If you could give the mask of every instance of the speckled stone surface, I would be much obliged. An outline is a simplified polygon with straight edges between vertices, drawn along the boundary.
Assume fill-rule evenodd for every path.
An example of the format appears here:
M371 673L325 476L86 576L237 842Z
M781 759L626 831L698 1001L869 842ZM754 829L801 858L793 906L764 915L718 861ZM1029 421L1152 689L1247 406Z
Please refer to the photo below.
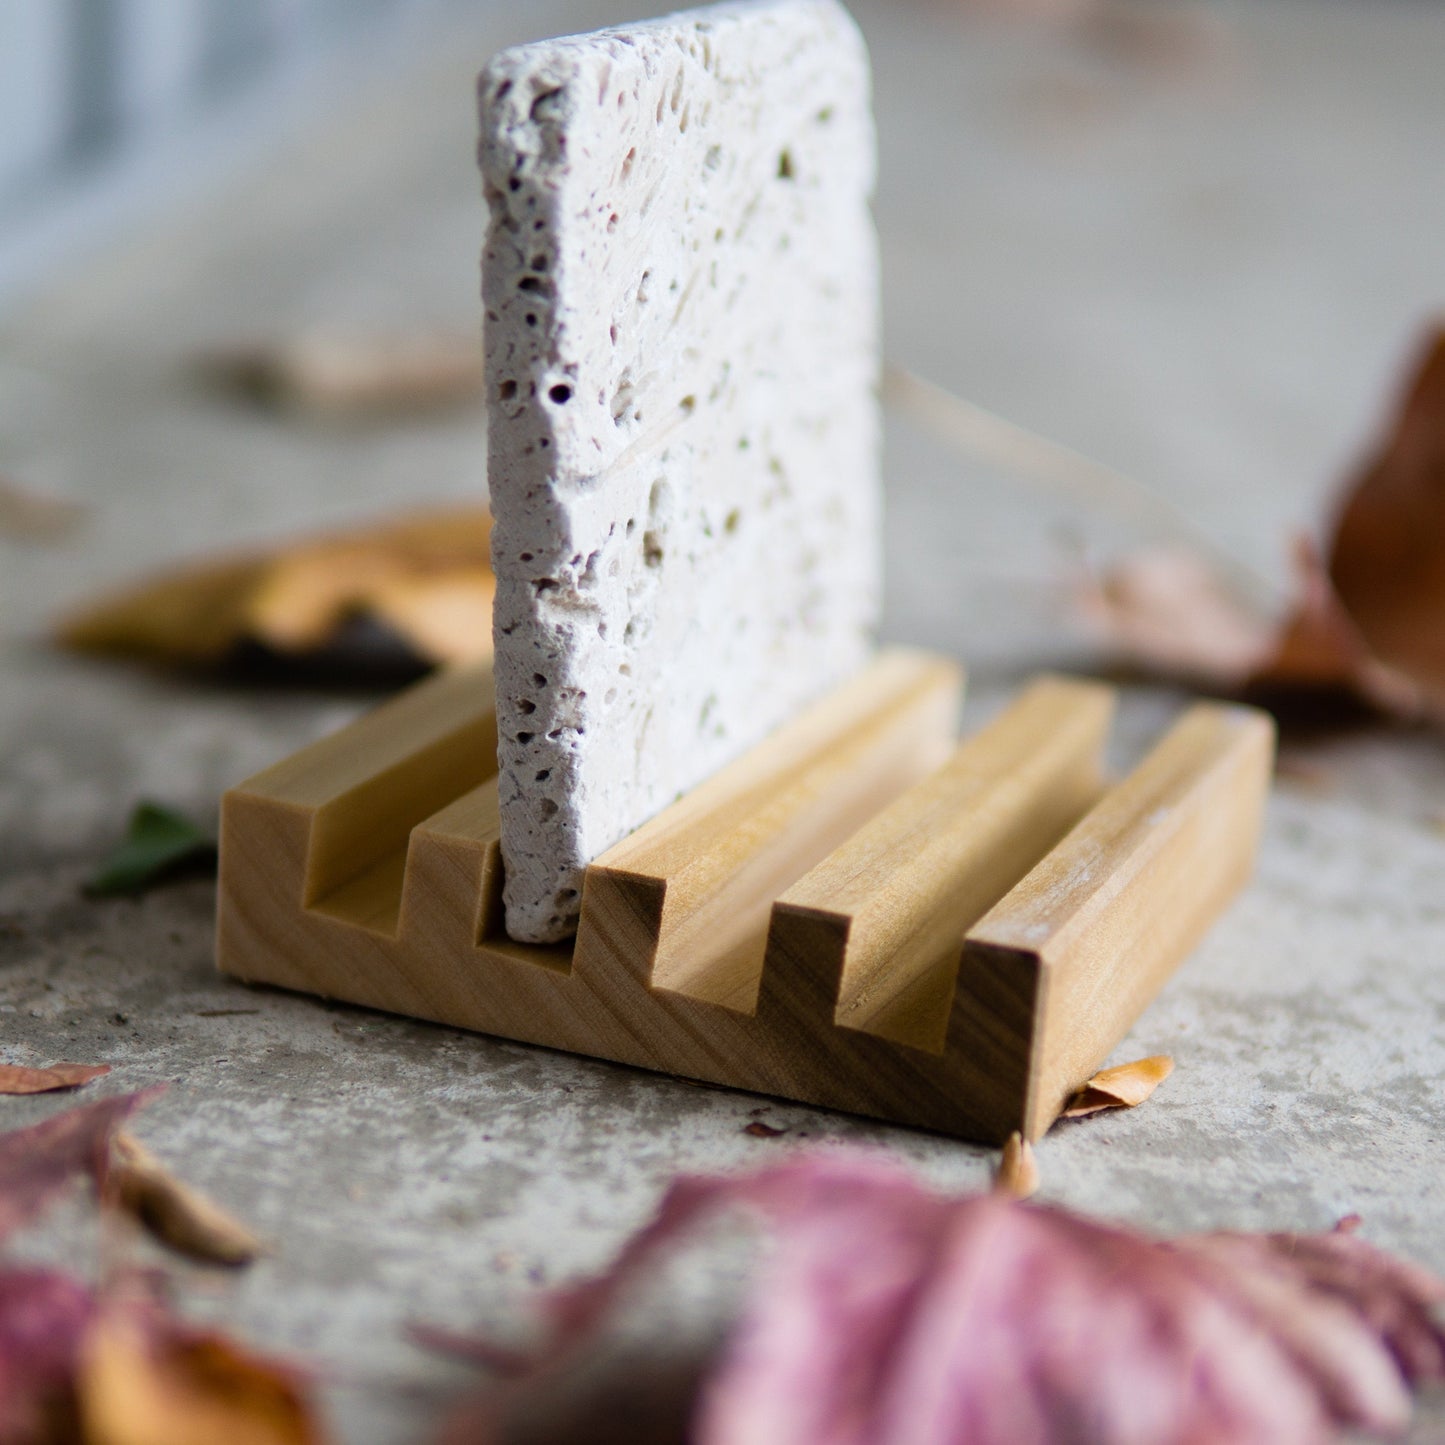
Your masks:
M190 386L181 363L194 346L310 323L471 326L477 312L474 75L477 57L517 40L619 20L615 3L539 4L455 22L403 77L342 104L259 171L108 251L0 321L0 470L91 503L88 528L59 548L0 540L0 1057L31 1064L63 1057L116 1065L92 1095L171 1082L137 1126L144 1141L272 1238L278 1252L239 1277L186 1277L185 1308L321 1363L327 1405L344 1445L399 1445L421 1439L467 1374L408 1343L409 1321L520 1332L537 1289L607 1260L675 1171L760 1164L818 1139L861 1141L894 1151L948 1188L981 1185L989 1156L949 1141L222 981L211 970L213 889L192 881L133 902L86 902L77 889L142 795L212 818L219 790L352 715L364 699L192 684L56 657L36 640L45 617L91 590L165 559L426 499L477 495L485 428L476 416L346 432L261 417ZM1323 514L1333 484L1363 448L1423 316L1438 305L1445 194L1437 183L1445 16L1436 6L1261 1L1205 7L1185 28L1048 31L968 22L959 7L864 0L855 7L875 57L887 351L964 394L1155 483L1260 569L1284 577L1290 531ZM1218 1226L1316 1228L1357 1210L1368 1238L1445 1271L1445 964L1445 746L1428 734L1375 732L1287 743L1255 883L1121 1046L1118 1058L1171 1051L1177 1071L1143 1110L1060 1126L1039 1148L1045 1197L1162 1231ZM889 433L886 637L949 649L973 665L968 722L983 721L1039 666L1098 661L1060 620L1074 537L1116 551L1137 538L951 457L897 421ZM1118 760L1137 754L1184 701L1168 689L1128 688ZM80 1211L62 1214L31 1246L81 1264L93 1257ZM0 1100L0 1127L17 1127L67 1106L62 1097ZM1445 1403L1432 1403L1415 1444L1445 1436ZM756 1109L783 1137L745 1135Z
M493 59L480 79L481 163L490 218L483 261L494 567L499 581L494 622L507 932L521 941L552 942L575 931L585 864L861 666L873 643L881 600L877 246L869 205L875 175L867 52L847 12L833 0L742 0L626 27L517 47Z

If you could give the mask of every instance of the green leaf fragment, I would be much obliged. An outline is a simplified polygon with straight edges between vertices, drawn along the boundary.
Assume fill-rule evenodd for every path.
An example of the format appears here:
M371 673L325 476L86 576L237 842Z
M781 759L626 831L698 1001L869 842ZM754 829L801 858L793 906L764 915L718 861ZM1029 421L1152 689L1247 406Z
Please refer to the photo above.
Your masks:
M137 894L184 871L189 872L214 867L217 855L217 843L188 819L154 803L142 802L133 810L126 836L84 887L89 896L109 896Z

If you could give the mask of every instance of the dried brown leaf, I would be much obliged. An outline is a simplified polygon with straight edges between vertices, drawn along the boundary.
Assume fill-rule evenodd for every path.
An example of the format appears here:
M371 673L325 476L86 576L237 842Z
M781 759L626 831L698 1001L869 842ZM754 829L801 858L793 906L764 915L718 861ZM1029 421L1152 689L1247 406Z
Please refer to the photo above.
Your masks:
M1445 722L1445 490L1445 328L1432 332L1397 415L1372 461L1348 488L1325 562L1308 539L1296 539L1294 599L1282 618L1272 622L1238 599L1216 567L1184 549L1152 550L1126 560L1081 589L1079 612L1121 657L1146 669L1212 690L1249 692L1298 714L1302 705L1330 711L1344 700L1394 719Z
M307 538L264 552L180 568L95 601L61 622L55 635L62 645L81 651L191 664L219 663L244 643L254 643L281 655L310 656L332 643L346 624L359 617L383 624L429 662L460 664L484 660L491 652L491 604L495 586L490 567L490 516L485 508L467 507L416 513L346 533Z
M1445 1378L1445 1329L1431 1314L1445 1299L1445 1283L1348 1235L1197 1235L1169 1242L994 1193L953 1199L933 1193L876 1156L834 1153L798 1157L750 1175L677 1180L652 1224L631 1240L607 1273L552 1299L552 1337L526 1376L493 1389L457 1414L448 1442L561 1442L587 1438L598 1400L608 1398L610 1419L647 1419L648 1371L630 1367L620 1396L595 1387L575 1395L581 1410L566 1411L570 1377L589 1368L617 1305L655 1276L676 1244L693 1239L721 1212L742 1207L762 1217L776 1239L737 1322L689 1406L662 1415L674 1428L646 1439L686 1439L695 1445L806 1441L811 1445L931 1445L951 1439L978 1445L1088 1441L1093 1445L1240 1445L1258 1441L1327 1442L1342 1428L1397 1432L1409 1417L1411 1386Z
M1069 1100L1060 1117L1068 1119L1084 1117L1105 1110L1133 1108L1147 1100L1174 1069L1174 1062L1171 1056L1152 1056L1144 1059L1106 1069L1097 1073Z
M75 1088L109 1073L111 1065L85 1065L63 1062L44 1068L34 1068L18 1065L0 1064L0 1095L23 1095Z
M1387 667L1404 676L1428 694L1437 712L1445 711L1445 523L1445 325L1426 337L1393 423L1373 457L1348 489L1336 523L1328 561L1329 581L1367 649Z
M1270 624L1244 608L1210 563L1185 548L1160 545L1129 556L1102 575L1086 577L1076 597L1081 618L1124 659L1167 676L1206 680L1213 686L1231 690L1240 688L1266 657L1273 637Z
M107 1202L132 1214L156 1239L183 1254L203 1262L237 1266L252 1262L264 1249L254 1235L203 1194L172 1176L147 1148L128 1133L120 1132L113 1137L104 1190Z
M408 335L314 334L233 349L201 358L201 369L214 380L266 406L327 419L374 419L478 403L484 394L484 373L480 336L425 331Z
M1005 1143L994 1179L994 1192L1007 1197L1020 1200L1029 1198L1037 1192L1041 1182L1040 1175L1032 1146L1016 1130Z
M85 508L78 503L34 491L7 477L0 476L0 536L23 541L51 542L63 539L78 529L85 515Z
M301 1374L281 1362L251 1353L219 1333L187 1329L148 1310L118 1306L106 1310L86 1337L75 1383L85 1445L281 1445L319 1445L325 1436L308 1400Z

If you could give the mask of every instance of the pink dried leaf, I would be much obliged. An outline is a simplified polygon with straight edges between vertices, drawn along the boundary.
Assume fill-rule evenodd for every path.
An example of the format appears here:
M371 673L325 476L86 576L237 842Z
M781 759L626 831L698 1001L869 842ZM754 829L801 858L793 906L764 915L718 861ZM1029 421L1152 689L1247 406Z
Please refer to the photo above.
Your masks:
M931 1445L965 1439L972 1445L1041 1445L1086 1439L1097 1445L1328 1441L1339 1428L1397 1429L1409 1411L1408 1385L1445 1376L1445 1334L1431 1313L1445 1289L1433 1276L1389 1258L1350 1236L1207 1235L1166 1242L994 1194L952 1199L934 1194L894 1167L868 1156L824 1153L737 1178L683 1178L668 1192L656 1220L627 1245L611 1271L552 1300L553 1336L533 1378L550 1401L570 1361L584 1354L615 1306L678 1243L720 1212L741 1207L763 1217L776 1241L735 1329L704 1381L687 1435L697 1445ZM529 1386L524 1379L505 1395L512 1420Z
M32 1126L0 1135L0 1241L38 1214L79 1175L99 1181L104 1175L111 1136L123 1121L164 1088L156 1088L103 1100L60 1113Z
M96 1305L90 1293L78 1283L54 1271L34 1269L0 1270L0 1440L7 1443L47 1439L46 1425L62 1407L73 1379L83 1335L94 1315Z
M1328 1298L1345 1303L1394 1358L1400 1374L1410 1383L1426 1384L1445 1380L1445 1335L1434 1317L1445 1301L1445 1281L1411 1263L1389 1256L1349 1230L1337 1228L1329 1233L1302 1235L1283 1233L1252 1235L1225 1232L1188 1237L1171 1245L1228 1271L1286 1278L1315 1299Z
M519 1374L525 1371L532 1358L522 1349L500 1344L488 1338L425 1323L413 1323L407 1327L407 1335L418 1348L503 1376Z

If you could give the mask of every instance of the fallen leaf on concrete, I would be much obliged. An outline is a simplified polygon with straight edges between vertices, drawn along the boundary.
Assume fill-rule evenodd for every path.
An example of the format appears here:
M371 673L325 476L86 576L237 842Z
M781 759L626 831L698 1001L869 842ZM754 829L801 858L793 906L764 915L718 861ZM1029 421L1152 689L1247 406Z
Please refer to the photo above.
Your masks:
M137 894L186 870L213 870L217 855L217 843L184 817L150 802L141 802L133 811L125 837L83 887L86 894L96 897Z
M1150 549L1123 560L1100 577L1087 582L1078 595L1080 614L1123 660L1160 675L1228 694L1255 694L1287 705L1348 699L1382 713L1406 719L1420 718L1428 711L1428 700L1417 684L1373 655L1334 591L1314 544L1301 537L1295 544L1295 601L1282 621L1271 623L1233 596L1211 565L1179 547Z
M0 476L0 536L23 541L51 542L63 539L77 530L85 514L85 508L77 503L31 490L4 476Z
M0 1266L0 1442L7 1445L318 1445L323 1437L299 1372L284 1363L250 1353L217 1332L192 1328L169 1313L151 1274L114 1269L98 1291L55 1270ZM181 1234L218 1233L213 1209L164 1177L141 1148L117 1133L122 1121L162 1089L153 1089L66 1111L34 1126L0 1135L0 1241L36 1216L79 1176L94 1181L102 1195L129 1188L123 1172L128 1167L146 1174L146 1188L168 1194L171 1217L189 1211ZM121 1178L112 1163L113 1151L121 1160Z
M993 1187L996 1193L1019 1200L1030 1198L1039 1190L1041 1180L1032 1145L1016 1130L1005 1143L995 1175Z
M75 1088L110 1072L110 1065L93 1066L69 1063L58 1063L45 1068L34 1068L18 1065L0 1064L0 1095L23 1095Z
M106 1202L131 1214L158 1240L181 1253L203 1262L237 1266L250 1263L264 1250L254 1235L207 1197L171 1175L145 1146L128 1133L120 1132L113 1136L103 1192Z
M312 658L344 643L347 626L363 620L379 625L427 663L470 663L490 657L493 579L490 567L490 517L485 507L420 512L349 532L304 538L268 551L217 559L168 571L136 586L95 601L59 624L56 635L61 645L80 651L191 665L221 665L249 646L283 658Z
M305 1392L304 1376L283 1362L251 1353L220 1333L191 1329L153 1310L114 1305L102 1313L83 1341L76 1383L83 1445L313 1445L325 1437Z
M327 419L372 420L478 403L485 394L481 336L426 332L407 335L313 334L223 351L201 358L200 368L210 379L269 408Z
M1059 1117L1068 1119L1084 1117L1101 1111L1136 1107L1148 1099L1165 1079L1173 1072L1174 1062L1171 1056L1154 1056L1097 1072L1069 1101Z
M159 1087L74 1108L26 1128L0 1134L0 1241L38 1214L79 1176L102 1180L111 1137L125 1119L163 1089Z
M1296 542L1294 599L1281 619L1271 620L1240 600L1213 566L1183 548L1156 549L1131 557L1085 585L1078 598L1081 615L1121 658L1155 672L1212 690L1251 693L1291 711L1348 702L1399 720L1445 722L1445 475L1445 328L1432 332L1398 413L1372 460L1347 490L1326 558L1303 537Z
M622 1300L652 1279L672 1250L725 1212L740 1208L762 1219L775 1239L737 1322L683 1417L690 1445L807 1441L812 1445L927 1445L964 1438L974 1445L1089 1441L1093 1445L1326 1441L1345 1428L1397 1432L1410 1417L1410 1386L1445 1378L1445 1331L1430 1314L1445 1298L1445 1281L1393 1260L1352 1235L1203 1235L1168 1242L995 1193L953 1198L934 1193L878 1158L841 1153L805 1157L739 1177L684 1177L673 1184L655 1218L602 1276L552 1298L550 1337L527 1376L492 1388L456 1415L449 1441L550 1443L587 1437L586 1419L560 1419L553 1405ZM645 1396L648 1373L633 1368L624 1383Z

